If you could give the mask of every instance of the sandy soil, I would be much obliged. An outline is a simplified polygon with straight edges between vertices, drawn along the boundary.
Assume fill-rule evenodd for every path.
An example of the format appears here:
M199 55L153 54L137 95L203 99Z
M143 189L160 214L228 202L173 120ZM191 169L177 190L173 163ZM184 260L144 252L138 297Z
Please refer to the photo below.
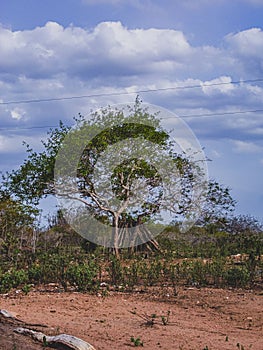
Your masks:
M107 296L83 294L74 292L61 293L55 289L47 291L32 291L27 295L18 292L10 295L0 296L0 309L5 309L11 312L18 318L30 323L46 324L50 327L46 329L39 329L50 335L65 333L77 336L92 344L98 350L114 350L131 349L135 345L130 341L131 337L140 338L143 343L144 349L154 349L171 350L177 349L190 350L217 349L230 350L240 348L258 350L263 350L263 292L253 291L213 289L180 288L177 296L172 296L169 290L162 291L154 289L149 290L145 293L135 292L131 294L124 293L110 292ZM3 337L3 328L3 324L0 323L0 349L13 350L15 346L6 344L6 339L13 339L14 335ZM21 344L28 344L25 349L41 349L38 345L31 344L27 337L20 336ZM163 324L161 316L166 316L169 310L170 315L167 325ZM158 316L151 323L151 314ZM17 345L16 350L23 350L24 347ZM19 342L18 335L16 335L15 341Z

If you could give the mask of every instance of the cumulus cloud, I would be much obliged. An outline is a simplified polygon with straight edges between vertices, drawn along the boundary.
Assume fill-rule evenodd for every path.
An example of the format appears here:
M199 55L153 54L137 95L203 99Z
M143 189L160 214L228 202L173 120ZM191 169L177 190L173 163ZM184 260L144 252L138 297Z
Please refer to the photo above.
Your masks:
M240 78L251 78L251 63L254 59L260 65L262 54L262 30L252 29L229 35L225 38L226 46L192 46L182 31L168 29L130 29L117 22L102 22L90 30L74 26L64 27L55 22L49 22L45 25L32 30L16 31L0 27L0 96L3 101L7 101L56 98L84 95L94 95L88 99L51 102L46 104L8 105L0 105L1 121L5 124L11 126L18 122L21 127L27 125L54 125L54 120L64 119L68 120L79 112L85 114L92 108L114 103L133 101L138 90L158 90L151 93L142 93L142 97L148 102L165 106L182 115L200 115L200 117L186 119L202 136L223 137L227 130L229 137L236 137L235 132L248 133L252 139L260 136L263 126L260 118L247 115L236 118L219 116L210 121L202 114L230 112L236 113L240 110L262 108L263 87L255 83L231 84ZM123 97L118 93L135 93ZM166 91L167 87L174 88Z
M207 95L213 95L219 93L224 94L228 94L232 92L235 88L236 87L232 84L232 80L231 77L227 76L221 76L221 77L207 81L201 83L203 93Z
M245 30L235 34L230 34L225 37L227 41L230 45L232 49L233 49L240 54L245 56L247 57L251 56L255 56L257 58L263 58L262 46L263 44L263 32L261 28L250 28L252 29Z
M263 43L263 33L262 29L258 28L250 28L252 29L245 30L238 33L232 33L226 36L226 41L229 46L230 53L235 59L236 63L240 70L244 74L256 75L260 76L263 72L263 49L262 51Z
M91 31L76 27L65 28L54 22L49 22L43 27L39 27L30 31L14 32L0 27L0 48L1 54L0 63L4 71L13 71L14 73L34 78L49 77L62 73L86 76L101 75L134 74L150 71L157 70L160 64L160 69L169 71L181 65L190 51L190 46L182 32L174 30L142 29L128 30L119 22L105 22L98 25Z
M249 63L246 63L247 55L258 64L259 68L263 71L262 62L262 54L263 35L261 30L254 29L227 36L226 41L228 45L226 49L210 46L192 47L182 31L167 29L128 29L119 22L104 22L99 24L92 30L71 26L65 28L57 23L49 21L45 26L36 28L32 30L14 32L5 28L0 28L0 64L2 68L0 75L2 81L7 82L17 76L20 80L24 77L28 79L54 79L59 80L61 76L76 77L81 80L102 78L113 77L134 77L144 80L145 76L149 79L169 78L173 80L192 78L210 78L212 73L222 77L229 73L237 75L246 73L245 68L250 72Z

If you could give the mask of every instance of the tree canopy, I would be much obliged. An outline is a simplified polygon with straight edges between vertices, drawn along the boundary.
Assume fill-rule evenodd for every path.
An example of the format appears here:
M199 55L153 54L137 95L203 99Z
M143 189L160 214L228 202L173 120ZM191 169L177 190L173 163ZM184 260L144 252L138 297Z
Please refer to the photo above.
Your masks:
M112 247L116 250L121 247L141 244L149 241L154 242L154 237L164 225L174 220L196 220L203 205L206 211L206 219L216 212L229 210L234 204L227 188L223 188L216 182L207 183L200 163L183 151L179 154L176 140L171 139L169 133L162 127L157 114L149 112L137 99L133 107L127 106L126 113L123 109L110 107L91 113L89 120L80 115L75 119L76 125L73 129L60 122L59 128L52 129L48 132L47 140L43 141L44 151L36 152L26 144L28 156L20 168L4 175L0 191L28 204L37 205L42 197L49 195L57 195L63 206L63 212L67 219L78 232L88 239L97 243Z

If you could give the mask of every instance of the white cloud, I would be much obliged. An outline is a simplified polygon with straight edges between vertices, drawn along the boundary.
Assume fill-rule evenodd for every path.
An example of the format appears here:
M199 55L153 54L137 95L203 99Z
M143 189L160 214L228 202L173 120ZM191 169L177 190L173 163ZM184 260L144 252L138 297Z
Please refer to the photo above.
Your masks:
M255 143L238 140L233 140L234 150L237 153L257 153L261 153L263 152L263 148Z
M12 110L11 111L11 117L16 120L20 120L24 117L26 113L23 109L19 108L15 107L17 108L15 108Z
M79 74L86 76L116 74L136 74L140 72L158 70L158 63L162 72L166 63L167 65L166 71L170 71L184 63L191 50L190 46L182 32L174 30L144 29L130 30L122 26L121 22L102 22L91 31L76 27L65 28L54 22L49 22L43 27L38 27L30 31L13 32L7 29L0 28L0 49L1 53L0 62L3 70L32 78L50 77L62 73L73 75Z
M44 26L30 30L14 31L0 27L0 94L1 98L0 102L55 98L86 95L95 95L91 98L37 103L0 105L1 128L0 143L1 159L11 160L10 153L23 154L22 140L26 140L35 149L40 147L39 131L43 132L42 139L46 134L46 129L35 129L31 127L38 126L57 125L60 118L67 124L73 123L72 118L80 112L84 115L89 114L90 109L116 103L133 103L137 90L165 89L141 94L143 101L162 106L175 112L179 115L198 115L185 120L196 134L202 144L206 142L211 145L209 156L224 165L226 152L230 159L228 172L232 173L231 165L236 168L232 161L234 151L238 160L243 159L262 158L263 113L254 113L226 115L217 115L217 113L262 109L263 84L259 82L238 84L230 84L234 81L263 77L262 57L263 53L262 29L250 29L229 35L216 46L193 46L182 31L170 29L130 29L117 22L104 22L91 29L80 28L73 25L64 27L54 22L49 22ZM167 125L172 129L174 120L167 120ZM130 95L117 95L124 92L134 92ZM116 0L116 6L125 2ZM170 86L175 90L164 90ZM207 117L202 114L213 114ZM109 96L99 95L105 93Z
M97 25L93 30L89 30L74 26L64 27L54 22L48 22L45 26L26 31L13 31L0 27L0 64L2 68L2 81L8 81L11 73L13 78L22 77L29 79L55 79L59 80L61 76L80 79L82 81L89 79L103 79L111 77L121 77L122 81L127 77L135 77L145 82L145 75L149 79L156 80L168 78L172 80L203 77L205 81L213 76L215 81L223 82L230 78L230 74L240 77L251 71L251 61L258 65L258 69L263 72L262 58L263 32L257 28L226 36L228 47L224 49L211 46L192 47L182 31L168 29L128 29L119 22L104 22ZM203 88L207 94L216 92L227 93L232 89L231 85L225 85L217 89ZM251 60L247 61L248 54Z
M6 135L0 134L0 153L2 154L15 153L26 153L26 148L23 143L25 142L26 143L31 145L35 150L39 150L43 149L43 144L42 146L41 140L45 139L47 135L43 134L36 134L29 136L30 135L25 135L21 132L21 130L19 134L17 134L13 131L10 135Z
M263 136L263 127L257 127L251 130L251 134L253 134Z
M207 81L201 83L203 93L207 95L213 95L219 93L224 94L228 94L232 92L235 88L236 87L232 84L232 80L231 77L227 76L221 76L221 77Z
M123 59L128 60L124 63L140 63L146 66L146 62L154 62L174 60L182 58L188 54L190 49L190 46L182 32L174 30L160 29L141 29L129 30L122 26L121 22L105 22L98 25L90 36L91 40L91 44L95 49L95 41L96 44L100 43L104 52L109 59L120 61Z
M142 94L143 99L154 104L159 104L175 111L180 115L232 112L247 109L262 109L262 98L263 88L255 83L231 84L232 81L247 76L251 69L246 57L241 55L239 48L247 35L253 39L251 44L256 50L251 50L251 59L257 59L261 53L258 48L262 33L259 29L229 35L226 39L229 46L225 47L202 46L198 47L191 46L183 32L169 29L128 29L119 22L104 22L89 30L74 26L64 27L54 22L49 22L44 26L29 30L14 32L10 29L0 28L0 62L2 69L0 76L0 96L3 101L41 99L82 95L99 95L103 93L116 93L172 87L173 90ZM99 96L91 99L73 100L42 104L27 104L20 107L11 105L1 109L1 122L18 122L23 126L26 121L32 125L54 125L54 120L62 119L69 120L79 112L87 114L91 107L98 107L113 103L133 101L136 94L129 96ZM253 115L243 115L236 117L200 118L186 119L203 135L221 138L227 133L229 138L234 137L238 131L256 138L263 127L261 118L253 118ZM190 86L200 86L200 88L186 88Z
M263 49L262 51L263 43L263 30L259 28L250 28L252 29L245 30L238 33L232 34L227 35L225 39L228 45L229 45L228 50L230 56L231 54L235 61L235 65L239 68L240 75L256 76L257 77L262 76L263 70Z
M263 58L263 53L262 49L263 41L263 32L261 28L250 28L252 29L245 30L235 34L230 34L226 36L226 41L230 44L231 48L237 52L238 53L243 55L247 57L252 56L258 57L259 58Z

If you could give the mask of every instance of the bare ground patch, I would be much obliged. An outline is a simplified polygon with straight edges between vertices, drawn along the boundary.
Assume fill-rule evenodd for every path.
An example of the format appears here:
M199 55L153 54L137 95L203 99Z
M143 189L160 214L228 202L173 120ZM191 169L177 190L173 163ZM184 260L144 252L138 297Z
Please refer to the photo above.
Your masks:
M246 349L263 350L263 292L240 290L203 288L179 288L177 296L172 296L167 289L164 293L157 288L153 288L144 293L136 292L130 294L111 292L106 296L85 294L74 292L66 292L60 293L54 289L43 291L35 290L26 295L22 293L14 293L0 297L0 308L10 311L17 317L28 323L48 324L48 335L63 333L71 334L89 342L98 350L115 350L130 349L135 346L131 341L131 337L140 338L144 349L159 349L168 350L172 349L185 350L222 349L227 350L238 349L238 343ZM42 349L42 346L25 337L13 334L12 325L0 322L0 349L21 350ZM168 323L163 325L162 316L166 317L170 313ZM151 325L146 320L155 314ZM17 344L16 349L13 344Z

